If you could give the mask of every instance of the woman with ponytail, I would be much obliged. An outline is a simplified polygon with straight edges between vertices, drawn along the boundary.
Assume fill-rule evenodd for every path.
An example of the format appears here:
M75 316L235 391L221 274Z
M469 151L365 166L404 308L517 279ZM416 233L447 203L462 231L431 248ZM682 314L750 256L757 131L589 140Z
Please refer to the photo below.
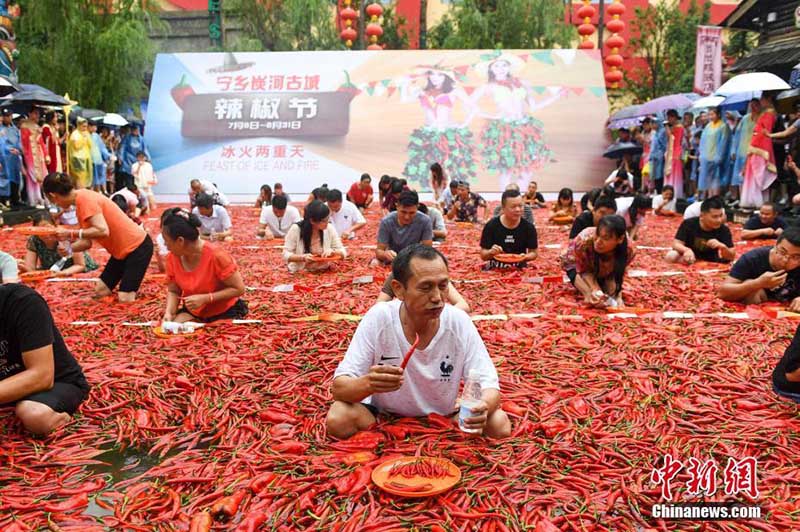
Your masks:
M304 219L292 226L287 233L284 246L283 257L292 273L306 269L313 271L327 270L331 264L324 262L314 263L314 257L329 257L338 255L341 259L346 257L347 253L333 225L329 223L330 211L326 204L314 199L305 209Z
M153 242L143 228L137 225L108 198L97 192L87 189L78 189L70 176L63 173L51 173L44 178L43 189L47 199L66 211L74 205L79 229L56 229L57 241L70 241L73 253L80 253L89 249L95 240L111 255L95 287L95 298L111 295L115 287L119 285L118 297L120 302L133 302L149 265L153 251Z
M182 208L174 208L167 211L162 220L162 233L168 252L166 263L166 272L168 285L166 311L162 320L181 323L189 321L210 322L222 319L242 319L248 312L248 305L240 297L245 291L244 283L234 260L227 251L199 238L201 223L197 216Z
M626 235L626 223L623 217L615 214L603 216L596 227L586 228L572 240L561 258L562 267L572 283L583 297L586 303L597 308L624 306L621 297L624 276L627 267L633 259L635 252Z

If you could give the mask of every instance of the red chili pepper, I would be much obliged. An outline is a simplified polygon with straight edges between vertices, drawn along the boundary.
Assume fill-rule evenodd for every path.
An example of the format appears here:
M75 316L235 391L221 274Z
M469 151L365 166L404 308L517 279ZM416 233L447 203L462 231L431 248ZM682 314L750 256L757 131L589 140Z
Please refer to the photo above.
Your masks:
M248 514L237 527L233 532L257 532L263 523L268 519L269 516L265 511L257 510Z
M198 514L193 517L190 524L190 528L189 532L209 532L211 529L213 524L213 520L210 512L206 510Z
M405 369L420 340L419 334L416 334L415 341L411 346L409 350L405 355L401 364L401 369Z
M63 501L56 503L46 503L41 507L47 512L66 512L83 508L88 506L88 497L87 493L82 493L73 496Z
M243 499L246 493L244 490L239 490L233 494L220 499L212 505L211 512L217 519L228 518L232 517L236 514Z
M185 104L185 100L190 96L196 94L191 85L186 82L186 75L184 74L178 84L171 89L171 95L177 106L183 109Z

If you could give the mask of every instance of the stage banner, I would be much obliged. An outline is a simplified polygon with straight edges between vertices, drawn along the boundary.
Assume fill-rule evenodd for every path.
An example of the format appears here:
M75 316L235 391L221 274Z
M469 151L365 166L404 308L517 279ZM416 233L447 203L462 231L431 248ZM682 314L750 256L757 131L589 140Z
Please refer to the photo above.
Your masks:
M722 27L697 26L694 91L704 95L710 95L720 86L722 71Z
M608 173L609 162L600 157L607 143L603 128L609 112L599 51L563 50L349 51L177 54L158 54L151 87L145 135L159 180L155 193L164 195L185 194L191 178L209 179L228 195L255 197L261 184L281 182L289 193L306 193L323 184L345 190L365 171L376 180L383 174L407 178L415 189L429 191L429 165L439 161L449 179L470 180L474 191L495 192L514 182L524 188L530 180L538 180L540 190L555 192L566 186L581 191L599 185Z

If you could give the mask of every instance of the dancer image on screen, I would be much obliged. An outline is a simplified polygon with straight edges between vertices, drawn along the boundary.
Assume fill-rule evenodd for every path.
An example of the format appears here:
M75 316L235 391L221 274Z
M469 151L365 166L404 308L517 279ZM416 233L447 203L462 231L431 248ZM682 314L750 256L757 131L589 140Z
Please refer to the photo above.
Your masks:
M552 153L545 141L542 122L533 117L532 113L557 101L561 95L560 89L541 102L535 100L533 91L529 84L512 73L523 66L522 60L516 56L497 52L491 60L478 65L478 69L486 72L488 82L472 93L472 100L476 106L484 96L490 96L495 108L494 113L480 113L487 120L481 134L482 158L485 169L498 172L498 187L503 190L509 183L516 182L524 191L535 172L552 159Z
M419 66L416 75L412 78L404 78L400 88L401 101L405 103L418 101L424 111L425 125L412 131L408 147L408 158L403 173L410 181L424 187L429 185L430 165L434 162L439 162L449 177L456 180L467 180L474 179L476 175L476 164L474 160L473 135L466 127L474 114L472 102L463 89L457 85L455 73L441 65ZM466 108L467 118L461 122L457 121L454 115L454 108L458 101Z

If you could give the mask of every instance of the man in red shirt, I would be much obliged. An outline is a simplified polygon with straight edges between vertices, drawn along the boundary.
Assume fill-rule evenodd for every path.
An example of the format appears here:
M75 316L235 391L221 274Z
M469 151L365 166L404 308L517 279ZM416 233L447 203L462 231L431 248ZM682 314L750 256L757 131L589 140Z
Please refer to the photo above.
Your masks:
M371 178L369 174L363 173L359 182L352 185L347 194L347 199L356 205L362 212L370 206L373 200L373 190L371 186Z

